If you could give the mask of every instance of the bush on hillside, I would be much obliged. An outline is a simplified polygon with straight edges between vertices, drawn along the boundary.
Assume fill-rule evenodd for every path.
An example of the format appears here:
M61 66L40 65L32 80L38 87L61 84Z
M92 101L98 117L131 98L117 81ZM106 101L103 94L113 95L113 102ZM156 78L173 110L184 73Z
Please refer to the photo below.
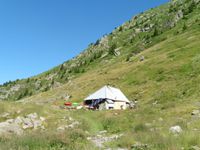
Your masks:
M111 55L115 55L115 50L117 47L117 45L116 44L112 44L109 49L109 54Z

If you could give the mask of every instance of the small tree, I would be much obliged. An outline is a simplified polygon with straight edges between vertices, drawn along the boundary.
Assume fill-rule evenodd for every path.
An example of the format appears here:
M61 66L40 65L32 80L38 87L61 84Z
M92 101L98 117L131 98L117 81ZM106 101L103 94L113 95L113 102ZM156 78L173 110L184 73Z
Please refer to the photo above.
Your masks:
M121 25L119 28L120 33L123 29L123 27Z
M28 78L26 82L29 83L30 82L30 78Z
M184 32L187 28L187 26L185 22L182 28L182 29Z
M193 1L192 1L189 6L188 9L188 13L191 13L193 10L195 6L195 2Z
M159 35L159 32L157 28L154 28L153 34L153 38L154 37Z
M64 68L64 65L62 64L59 69L61 72Z
M115 49L117 48L116 44L112 44L109 49L109 54L111 55L115 55Z

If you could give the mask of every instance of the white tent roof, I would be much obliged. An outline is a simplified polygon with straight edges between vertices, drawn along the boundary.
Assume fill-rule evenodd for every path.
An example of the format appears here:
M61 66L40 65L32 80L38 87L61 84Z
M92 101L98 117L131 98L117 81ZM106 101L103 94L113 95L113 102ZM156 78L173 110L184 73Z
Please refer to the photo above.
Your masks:
M87 101L85 100L101 99L110 99L116 101L123 101L129 103L131 102L127 99L127 97L120 91L122 90L109 86L105 86L103 87L97 91L86 98L83 100Z

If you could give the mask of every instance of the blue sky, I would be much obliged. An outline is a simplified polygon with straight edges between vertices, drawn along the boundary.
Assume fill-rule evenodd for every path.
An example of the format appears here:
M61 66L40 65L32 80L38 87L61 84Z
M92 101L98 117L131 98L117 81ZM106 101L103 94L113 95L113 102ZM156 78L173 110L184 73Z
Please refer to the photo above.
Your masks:
M49 69L77 55L91 43L95 41L106 33L110 33L113 29L128 20L133 16L148 9L159 5L168 1L169 0L0 0L0 77L0 84L1 84L7 81L29 77L40 73Z

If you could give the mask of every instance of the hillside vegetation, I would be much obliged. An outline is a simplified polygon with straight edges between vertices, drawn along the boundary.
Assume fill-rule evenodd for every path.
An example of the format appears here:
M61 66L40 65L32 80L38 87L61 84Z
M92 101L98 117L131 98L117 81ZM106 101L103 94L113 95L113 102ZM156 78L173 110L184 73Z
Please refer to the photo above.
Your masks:
M22 80L17 80L13 82L8 82L0 87L0 99L3 100L15 101L27 97L51 90L51 89L55 89L63 85L72 81L86 72L90 71L98 67L99 64L104 64L107 66L112 66L112 63L119 60L123 62L129 61L130 59L146 49L165 40L169 37L179 34L190 28L191 25L199 23L199 16L198 12L199 6L199 0L186 0L182 1L173 1L172 2L140 14L134 17L129 21L125 23L121 26L115 29L114 31L98 40L94 43L90 44L88 48L75 58L64 63L44 73L37 76ZM111 60L113 62L110 64ZM70 95L72 93L67 93Z
M100 131L107 130L107 136L124 134L116 140L104 143L105 147L115 148L142 149L167 149L171 150L186 149L192 149L200 147L199 125L200 121L200 113L190 114L195 110L200 110L200 41L200 0L174 0L169 3L147 11L138 15L114 30L114 31L93 43L77 57L62 64L40 75L26 79L6 83L0 87L0 99L2 99L0 107L0 114L6 112L10 112L10 118L18 117L13 112L22 111L17 115L26 115L30 113L36 112L46 118L45 131L36 131L25 134L19 139L15 137L0 138L0 146L4 149L10 148L25 149L95 149L94 144L86 138L94 136ZM65 97L72 101L81 102L87 96L106 84L109 84L120 88L127 96L131 100L137 100L138 104L136 109L123 111L107 111L95 112L81 110L75 111L70 111L62 110L59 106L63 105ZM65 122L66 118L71 117L80 122L79 125L71 130L65 130L59 134L56 129L63 124L69 123L70 119ZM183 131L179 134L175 135L169 132L169 128L176 125L180 126ZM6 118L0 117L3 122Z

